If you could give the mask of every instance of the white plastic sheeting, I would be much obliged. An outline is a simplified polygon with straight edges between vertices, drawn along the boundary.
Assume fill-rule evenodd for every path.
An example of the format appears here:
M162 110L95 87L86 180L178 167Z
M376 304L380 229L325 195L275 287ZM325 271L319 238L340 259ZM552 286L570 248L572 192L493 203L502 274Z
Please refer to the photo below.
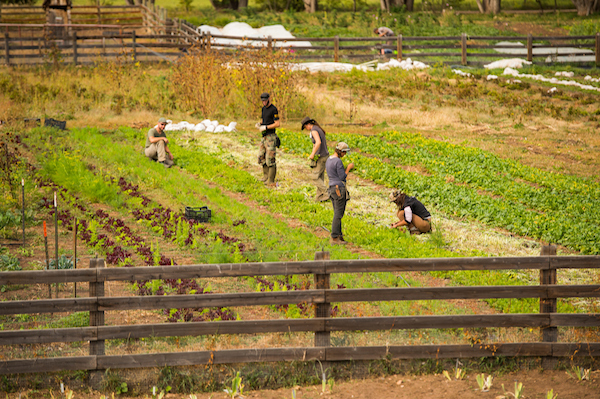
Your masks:
M532 63L528 61L518 58L513 58L511 59L504 59L493 62L484 66L484 68L489 69L497 69L514 68L512 69L520 68L524 65L531 65Z
M213 38L212 44L217 47L221 44L240 46L266 47L269 42L252 40L250 39L265 38L271 37L278 39L290 39L295 37L281 25L265 26L257 29L253 28L248 24L243 22L231 22L221 29L207 25L203 25L197 28L197 33L209 33L212 35L220 35L246 38L246 40L240 39L235 39ZM310 47L313 45L308 41L294 41L290 42L281 40L277 40L272 44L277 47Z
M593 50L571 47L532 47L532 55L547 55L545 62L581 62L594 61L595 58ZM516 54L526 56L527 54L527 48L523 43L515 41L497 42L496 44L495 51L506 54ZM508 45L515 45L521 48L502 48ZM585 53L591 55L571 55L575 53Z
M428 68L430 66L418 61L413 61L409 58L405 60L399 61L393 59L385 63L380 63L375 66L375 62L371 62L357 65L355 64L335 62L313 62L294 64L290 64L291 70L304 70L312 73L319 72L348 72L354 69L363 71L388 70L395 68L400 68L405 70L420 69Z
M590 85L583 84L573 80L560 80L555 77L547 78L542 75L522 74L518 71L512 68L506 68L503 73L503 75L509 75L515 77L526 78L550 83L558 85L561 85L578 87L584 90L596 91L600 92L600 88Z

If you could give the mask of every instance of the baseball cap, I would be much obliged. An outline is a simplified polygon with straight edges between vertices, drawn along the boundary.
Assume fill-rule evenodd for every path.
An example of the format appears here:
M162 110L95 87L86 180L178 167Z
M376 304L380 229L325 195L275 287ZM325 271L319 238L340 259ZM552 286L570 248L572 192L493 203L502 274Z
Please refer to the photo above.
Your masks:
M335 148L338 150L346 152L350 151L350 149L347 143L343 142L339 142L336 146Z
M167 123L167 119L163 117L161 117L160 119L159 117L158 123Z
M261 100L268 100L270 98L270 94L265 92L266 93L262 93L260 97L261 97Z
M301 130L303 130L306 125L306 124L310 123L314 124L316 122L308 116L304 118L303 119L301 122Z

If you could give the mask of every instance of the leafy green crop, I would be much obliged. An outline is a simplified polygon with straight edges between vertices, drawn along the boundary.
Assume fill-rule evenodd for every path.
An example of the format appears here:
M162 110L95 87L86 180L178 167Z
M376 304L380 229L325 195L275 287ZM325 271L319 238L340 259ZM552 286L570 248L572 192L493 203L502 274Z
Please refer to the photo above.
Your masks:
M421 134L389 132L374 136L367 136L344 134L330 134L331 139L346 142L357 151L349 154L349 159L355 163L355 173L385 186L402 189L412 195L418 194L420 199L452 215L477 219L492 226L502 227L523 236L531 236L549 242L559 243L587 254L600 254L600 228L596 215L600 213L600 203L595 199L600 198L600 185L589 180L547 172L509 160L502 159L486 151L424 138ZM289 150L298 153L307 153L310 144L298 134L285 131L280 134ZM424 171L420 174L403 170L400 165L418 166Z

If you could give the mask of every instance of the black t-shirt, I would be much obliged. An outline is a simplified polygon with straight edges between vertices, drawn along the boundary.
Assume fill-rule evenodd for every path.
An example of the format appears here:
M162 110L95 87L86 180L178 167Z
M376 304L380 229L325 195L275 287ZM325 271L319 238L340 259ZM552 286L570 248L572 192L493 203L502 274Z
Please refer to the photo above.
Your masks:
M267 106L262 108L262 125L269 125L273 124L277 120L279 120L278 110L272 103ZM268 129L263 132L263 136L269 134L275 133L277 129Z
M413 213L419 216L423 219L425 219L432 216L429 212L421 202L414 197L407 196L404 201L403 208L410 207Z

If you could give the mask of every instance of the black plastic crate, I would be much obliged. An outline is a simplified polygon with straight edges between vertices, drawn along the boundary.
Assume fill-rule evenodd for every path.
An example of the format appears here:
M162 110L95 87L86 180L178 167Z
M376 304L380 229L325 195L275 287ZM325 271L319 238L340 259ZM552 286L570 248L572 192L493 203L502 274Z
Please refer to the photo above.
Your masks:
M196 220L202 222L208 222L211 217L211 211L207 206L199 207L189 207L185 206L185 218Z
M44 122L44 126L49 127L55 127L61 130L65 130L66 128L66 121L61 121L50 118L46 118Z

